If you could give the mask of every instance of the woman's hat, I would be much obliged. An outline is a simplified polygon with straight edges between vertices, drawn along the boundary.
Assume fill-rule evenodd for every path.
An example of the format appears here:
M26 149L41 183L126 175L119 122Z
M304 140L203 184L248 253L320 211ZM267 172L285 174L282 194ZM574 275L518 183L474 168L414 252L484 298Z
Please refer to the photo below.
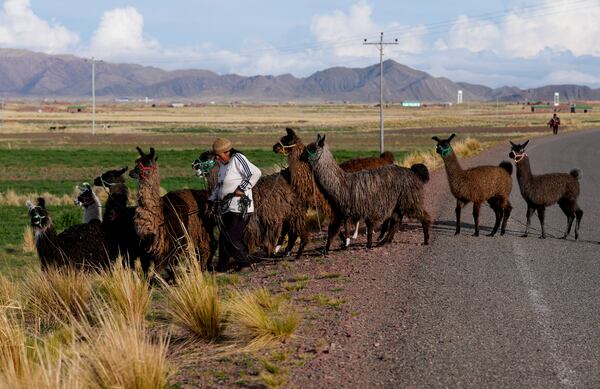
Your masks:
M214 142L212 148L215 153L219 153L226 152L232 149L232 145L230 141L228 139L222 138L217 138Z

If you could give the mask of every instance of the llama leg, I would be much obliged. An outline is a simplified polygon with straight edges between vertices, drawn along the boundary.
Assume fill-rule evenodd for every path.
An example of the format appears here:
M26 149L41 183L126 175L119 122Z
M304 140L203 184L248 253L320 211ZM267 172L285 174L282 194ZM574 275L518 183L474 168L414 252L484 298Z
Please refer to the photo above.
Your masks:
M575 239L577 240L579 236L579 229L581 220L583 215L583 211L577 206L576 210L575 211L576 216L575 235Z
M298 250L296 255L296 259L300 259L303 253L303 250L309 238L308 233L304 227L300 234L300 242Z
M545 207L543 206L539 206L537 210L538 214L538 219L539 217L542 232L540 238L540 239L544 239L546 238L544 226L545 214Z
M365 222L367 229L367 247L369 250L372 246L372 240L373 226L371 221L365 221Z
M431 216L424 209L422 212L421 222L423 230L424 238L423 245L428 245L429 241L432 222Z
M389 229L389 219L386 219L382 224L380 228L380 233L377 239L378 242L381 242L384 238Z
M503 213L499 199L499 198L495 197L488 200L488 202L495 214L495 223L493 229L490 234L486 235L492 237L496 234L496 233L500 225L500 223L502 219Z
M288 243L286 247L284 252L284 256L286 257L290 256L293 248L296 242L298 237L298 233L295 231L290 231L288 234Z
M530 226L531 218L531 217L535 211L535 209L532 205L528 204L528 206L526 216L526 226L524 234L523 233L522 237L527 237L528 235L528 230Z
M356 240L358 237L359 231L359 227L360 223L361 222L357 221L355 226L355 230L353 235L352 238L352 239Z
M349 222L350 222L349 218L345 218L344 222L343 223L345 232L343 233L340 232L339 236L342 242L342 248L346 248L349 246L350 242L350 237L349 239L350 233Z
M473 215L475 227L475 231L473 235L474 236L479 236L479 218L481 203L479 202L474 202L473 205Z
M508 200L506 200L506 204L504 204L503 209L503 219L501 227L501 236L505 234L506 228L506 226L512 210L512 206Z
M562 239L566 239L570 233L572 226L573 222L575 219L575 206L574 202L565 199L561 199L558 203L559 206L567 218L567 227Z
M341 225L342 222L341 217L333 215L332 220L331 220L328 227L328 235L326 243L324 250L324 253L326 256L329 251L330 247L333 237L337 235L340 229Z
M457 204L455 209L456 219L456 228L455 235L459 235L461 228L460 219L461 221L461 212L462 208L466 203L460 200L457 200Z

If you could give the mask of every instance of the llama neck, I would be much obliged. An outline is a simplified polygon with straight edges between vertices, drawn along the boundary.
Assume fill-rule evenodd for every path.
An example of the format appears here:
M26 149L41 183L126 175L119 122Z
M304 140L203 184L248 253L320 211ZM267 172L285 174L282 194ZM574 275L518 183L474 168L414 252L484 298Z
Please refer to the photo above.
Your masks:
M126 208L128 204L128 200L129 192L127 187L125 183L115 183L110 186L108 199L106 203L106 206L104 214L104 220L109 220L110 219L109 215L116 209L118 210Z
M139 179L138 202L138 206L136 209L136 215L135 219L136 229L140 237L151 235L157 236L163 224L164 219L162 199L160 195L160 175L157 167L153 172L146 173L145 177Z
M456 196L460 188L460 182L465 171L462 168L454 151L452 151L448 156L442 157L447 175L448 180L450 188L452 193Z
M42 268L44 268L51 263L59 262L63 257L63 253L61 247L61 243L56 230L50 219L49 223L45 228L34 227L33 230L36 249L41 262Z
M349 174L343 171L334 159L332 154L326 144L322 150L320 157L313 163L313 169L315 177L327 195L342 209L349 209L351 206L347 195L349 191L348 186L347 188Z
M311 182L313 172L311 166L308 162L301 160L301 156L305 149L304 145L298 140L295 147L291 149L287 156L288 164L290 171L291 181L293 189L299 189L308 182Z
M102 221L101 208L101 204L99 199L96 194L92 192L92 197L93 195L94 202L87 206L85 208L83 219L83 223L88 223L95 219L101 221Z
M517 179L521 192L524 193L525 187L531 180L533 176L531 170L529 158L525 155L516 165L517 173Z

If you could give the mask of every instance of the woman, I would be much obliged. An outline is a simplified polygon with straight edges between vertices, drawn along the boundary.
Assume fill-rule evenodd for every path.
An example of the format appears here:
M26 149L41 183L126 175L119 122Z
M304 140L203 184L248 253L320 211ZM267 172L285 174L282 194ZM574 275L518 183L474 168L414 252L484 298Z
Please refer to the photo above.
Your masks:
M217 185L208 200L219 202L220 223L219 252L219 259L216 271L226 271L230 256L235 257L237 269L251 265L248 256L248 249L242 239L248 220L248 214L253 213L254 209L252 198L252 188L260 178L261 174L260 170L254 165L241 153L233 148L229 140L222 138L217 138L213 144L213 150L220 165Z

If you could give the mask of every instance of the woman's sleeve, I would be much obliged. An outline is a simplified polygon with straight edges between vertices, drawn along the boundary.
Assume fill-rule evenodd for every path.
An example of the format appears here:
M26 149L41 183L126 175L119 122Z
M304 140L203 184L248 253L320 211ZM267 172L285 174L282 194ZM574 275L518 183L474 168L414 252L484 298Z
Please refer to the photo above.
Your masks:
M261 176L261 171L254 165L244 156L239 154L235 154L235 161L241 176L242 176L242 180L239 186L240 189L244 191L251 189L257 182Z

